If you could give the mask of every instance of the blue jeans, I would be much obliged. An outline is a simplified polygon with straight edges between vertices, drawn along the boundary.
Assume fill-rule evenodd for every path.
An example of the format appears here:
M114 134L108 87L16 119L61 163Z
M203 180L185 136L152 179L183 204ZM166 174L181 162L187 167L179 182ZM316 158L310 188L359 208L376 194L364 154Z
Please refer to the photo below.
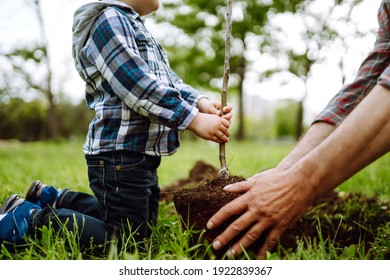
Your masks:
M80 246L90 246L92 237L95 245L100 245L114 237L120 241L120 236L132 234L135 241L140 241L151 234L149 226L156 224L157 220L160 189L158 184L157 169L160 164L161 158L127 151L119 151L93 155L86 155L86 160L88 167L88 174L90 187L96 196L92 196L84 193L66 190L57 198L56 209L47 208L34 212L29 221L31 229L39 228L51 222L55 230L60 230L64 223L68 230L73 231L77 225Z

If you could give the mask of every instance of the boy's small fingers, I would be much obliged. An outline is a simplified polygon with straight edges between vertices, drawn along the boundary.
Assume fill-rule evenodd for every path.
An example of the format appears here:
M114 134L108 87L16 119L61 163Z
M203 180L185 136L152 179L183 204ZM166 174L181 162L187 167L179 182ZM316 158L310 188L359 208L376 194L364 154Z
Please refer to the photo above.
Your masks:
M228 113L222 116L222 117L228 121L229 121L230 124L232 118L232 114L230 113Z
M220 116L221 116L221 111L219 110L213 109L215 110L211 110L206 113L213 115Z
M220 144L223 142L218 138L220 137L215 136L211 137L208 139L216 143Z
M229 141L229 139L227 135L221 132L219 133L218 133L217 137L219 141L219 143L224 143Z
M221 120L223 126L226 128L229 128L230 124L229 120L228 120L224 118L222 118L222 122Z
M223 126L222 126L219 131L221 131L219 132L223 135L221 136L226 136L224 135L229 136L230 135L229 130L227 127Z
M223 106L223 112L230 112L232 109L232 105L228 103L224 108Z

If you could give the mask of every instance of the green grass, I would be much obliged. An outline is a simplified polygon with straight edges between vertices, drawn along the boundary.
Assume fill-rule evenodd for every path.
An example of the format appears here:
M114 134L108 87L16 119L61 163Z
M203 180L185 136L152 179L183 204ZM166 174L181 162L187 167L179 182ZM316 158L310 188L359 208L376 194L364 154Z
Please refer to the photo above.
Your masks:
M31 182L37 179L61 188L68 187L73 189L90 193L84 156L81 149L82 142L40 142L34 143L0 142L0 203L14 193L24 195ZM124 250L118 250L113 245L107 259L194 259L213 258L209 245L201 242L195 245L190 245L190 241L193 231L189 229L183 229L179 218L175 213L172 204L161 203L158 225L153 230L153 234L144 251L129 253ZM227 144L227 157L230 172L234 175L248 177L262 170L274 167L291 149L294 145L286 143L266 143L251 141L252 142L232 143ZM0 259L77 259L90 258L80 251L75 237L72 232L65 232L60 235L54 233L50 227L42 229L42 238L38 240L29 237L27 246L14 252L9 251L3 246L0 251ZM187 177L189 171L194 165L197 160L203 160L218 167L218 145L201 141L183 141L180 149L174 156L164 157L159 172L159 178L162 189L178 179ZM360 192L385 199L390 199L390 155L386 155L366 168L342 185L339 189L348 192ZM331 241L321 240L321 231L317 240L308 240L311 245L307 248L300 242L297 250L282 256L276 253L270 254L269 259L365 259L373 255L356 245L352 245L346 248L333 248ZM379 231L378 237L373 247L379 252L390 245L388 241L390 233L389 224Z

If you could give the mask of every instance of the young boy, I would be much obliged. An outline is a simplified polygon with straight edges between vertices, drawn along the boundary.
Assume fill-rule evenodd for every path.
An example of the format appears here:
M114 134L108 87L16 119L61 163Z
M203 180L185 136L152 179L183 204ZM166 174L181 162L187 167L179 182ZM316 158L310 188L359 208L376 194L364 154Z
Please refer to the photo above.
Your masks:
M220 116L220 106L218 102L213 102L180 80L170 68L166 54L147 30L141 17L156 11L159 7L159 0L124 0L95 2L80 7L75 13L73 29L73 54L77 70L86 83L86 103L96 114L90 125L86 141L83 147L86 157L90 186L96 197L67 190L61 192L38 181L32 183L25 200L16 195L11 196L0 210L0 242L4 240L21 244L24 235L34 233L33 229L52 222L55 228L60 229L62 221L71 231L76 224L80 228L80 243L86 246L90 243L92 236L95 243L99 244L119 233L128 236L132 233L137 242L150 235L149 226L156 223L160 190L158 185L157 172L161 156L173 154L179 146L179 130L191 130L199 137L219 143L228 142L232 106L223 107L224 117Z

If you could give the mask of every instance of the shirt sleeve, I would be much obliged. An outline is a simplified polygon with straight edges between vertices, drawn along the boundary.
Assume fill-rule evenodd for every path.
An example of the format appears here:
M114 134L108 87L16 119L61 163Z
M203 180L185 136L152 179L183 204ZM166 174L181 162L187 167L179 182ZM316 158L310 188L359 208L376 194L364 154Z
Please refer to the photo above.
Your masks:
M172 69L171 71L171 75L173 78L174 83L176 88L181 92L181 94L186 101L190 104L194 106L197 106L198 101L202 98L208 98L207 96L200 93L200 92L189 85L183 82L183 81Z
M169 127L181 130L186 129L192 121L198 112L198 109L185 100L178 89L166 86L155 75L151 74L148 65L141 57L135 38L134 31L129 23L127 18L114 9L106 9L99 17L96 23L95 28L91 34L91 42L89 45L89 49L91 56L88 60L93 60L93 63L115 93L127 106L143 116L147 117L153 121Z
M378 34L378 40L377 44L382 45L382 50L387 57L387 66L381 75L378 80L378 84L390 89L390 5L389 1L383 1L383 2L378 14L378 18L380 26Z
M379 84L390 89L390 71L389 67L390 61L390 16L389 9L390 3L387 1L383 1L378 12L378 17L379 27L374 48L360 66L356 79L350 84L343 87L339 93L335 95L323 110L315 119L313 123L320 122L325 122L334 125L339 125L360 102L370 91L375 85Z

